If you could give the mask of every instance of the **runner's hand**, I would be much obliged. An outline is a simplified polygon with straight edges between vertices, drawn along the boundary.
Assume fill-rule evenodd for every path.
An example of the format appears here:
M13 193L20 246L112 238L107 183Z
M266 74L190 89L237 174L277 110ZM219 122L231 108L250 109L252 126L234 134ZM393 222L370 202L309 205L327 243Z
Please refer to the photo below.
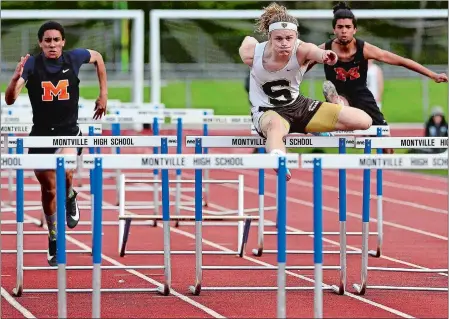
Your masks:
M16 80L18 80L21 76L23 72L24 66L30 55L28 53L25 57L21 57L20 61L17 65L15 71L13 75L13 79Z
M107 97L103 95L100 95L97 99L95 103L95 107L94 109L95 113L94 114L93 119L101 119L103 115L106 115Z
M333 65L338 61L338 57L337 55L334 51L330 50L325 50L323 54L323 62L324 64Z
M437 83L446 82L448 82L448 78L446 74L445 73L442 73L438 74L433 74L435 75L431 78Z

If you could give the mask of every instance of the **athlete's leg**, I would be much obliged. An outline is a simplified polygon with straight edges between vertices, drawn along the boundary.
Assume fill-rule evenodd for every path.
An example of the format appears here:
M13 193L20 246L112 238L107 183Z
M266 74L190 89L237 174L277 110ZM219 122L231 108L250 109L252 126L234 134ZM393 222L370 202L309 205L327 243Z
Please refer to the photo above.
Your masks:
M41 186L41 198L42 206L46 220L49 232L48 241L49 248L48 249L47 260L50 266L57 266L56 255L56 189L55 170L35 170L35 175L37 179Z
M290 128L290 125L288 121L277 113L273 111L267 111L259 118L259 128L262 134L262 135L266 137L266 144L265 146L266 152L275 155L281 155L281 156L286 154L286 148L283 139L288 133ZM291 173L287 168L287 181L291 180ZM278 171L275 169L276 173Z
M277 113L273 111L266 111L261 117L259 121L259 127L261 132L266 138L266 152L270 153L274 150L279 150L285 153L286 149L284 144L283 139L289 132L290 124L281 116Z
M345 107L342 105L324 102L323 102L317 111L306 126L306 132L327 132L337 130L367 130L372 124L372 120L370 116L363 111L353 107Z
M57 220L56 209L56 174L55 170L35 170L35 175L41 186L41 201L49 232L49 248L47 258L47 260L50 266L57 266L56 255L56 224ZM73 170L66 170L66 180L67 194L69 194L71 187ZM71 203L74 201L77 209L76 200L76 193L72 196L72 200L68 195L66 203L66 215L73 210L68 207L71 207ZM76 154L76 149L67 148L69 149L60 149L59 153L66 154ZM69 223L69 218L66 219ZM78 221L79 219L79 212L78 214Z
M74 228L79 223L80 213L76 198L78 193L73 189L73 174L74 170L70 169L71 170L66 170L66 197L67 195L66 204L66 216L67 226L70 228ZM58 152L61 154L66 154L77 155L78 151L76 148L63 148Z

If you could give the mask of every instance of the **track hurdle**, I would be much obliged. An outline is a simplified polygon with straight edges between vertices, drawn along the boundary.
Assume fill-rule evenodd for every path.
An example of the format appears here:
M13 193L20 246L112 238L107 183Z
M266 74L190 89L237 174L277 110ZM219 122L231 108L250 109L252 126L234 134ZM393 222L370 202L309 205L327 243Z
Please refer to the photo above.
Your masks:
M364 205L363 213L362 246L362 257L361 284L355 284L353 285L357 292L362 295L366 293L367 288L374 289L425 291L448 291L447 287L443 288L435 287L419 287L413 286L407 287L382 285L377 285L367 286L368 271L402 272L415 273L438 273L444 276L448 276L448 269L423 269L401 268L379 267L369 267L366 256L367 244L366 232L365 228L368 228L369 222L370 209L369 205ZM378 158L368 159L360 158L359 165L364 166L379 166L388 169L447 169L448 165L447 151L443 153L434 155L422 154L400 155L377 159ZM448 147L448 137L391 137L387 138L356 138L356 147L360 148L368 146L370 148L378 149L389 148L398 149L409 148L433 148L439 149ZM369 187L369 183L364 183L364 187Z
M16 193L16 200L18 204L17 211L17 261L16 286L12 292L17 296L21 296L24 291L23 286L23 259L23 236L24 206L23 169L56 169L56 186L57 226L57 257L58 267L56 268L58 272L58 278L57 282L58 286L58 316L62 318L67 317L66 280L65 223L65 210L66 188L65 169L76 168L76 156L64 155L56 155L38 154L34 155L12 154L4 154L1 159L1 169L11 169L16 170L18 187Z
M159 266L150 265L136 266L105 266L101 265L102 212L103 210L102 201L103 183L101 164L101 159L95 159L92 163L83 161L87 168L91 168L93 171L95 184L93 215L93 247L92 251L93 261L93 266L65 266L66 261L65 258L67 251L65 248L65 235L69 233L65 229L65 189L58 196L60 202L61 195L63 199L62 218L58 215L57 231L58 240L57 244L58 248L57 252L58 264L61 259L64 264L63 273L67 270L93 270L93 288L75 288L61 289L58 285L58 288L47 288L23 289L23 271L58 270L62 268L40 266L26 267L23 266L23 231L23 227L22 222L24 218L23 210L24 194L23 169L32 168L32 165L20 165L18 171L18 189L17 193L18 213L17 260L17 285L13 292L16 296L20 296L24 293L58 293L58 300L62 300L65 304L66 299L65 294L69 292L74 293L93 292L93 303L100 303L99 292L158 292L164 295L169 294L169 288L170 280L166 280L164 288L100 288L101 284L101 270L155 269L165 269L170 266L166 264ZM42 168L47 168L51 169L51 163L48 159L60 157L66 158L66 169L75 169L77 162L76 155L48 155L36 154L29 155L17 154L15 155L9 155L12 159L20 163L43 158L47 161L47 166ZM34 141L33 146L38 145L45 144L48 138L38 137ZM61 184L61 179L65 186L65 169L63 169L57 182ZM17 139L18 146L24 143L25 139ZM8 158L2 157L2 167L4 162L8 163ZM97 137L91 137L91 141L99 138ZM31 137L27 138L29 144ZM72 137L60 137L63 138L74 138ZM57 214L62 214L59 210ZM64 236L62 240L60 236Z
M209 250L201 252L205 255L236 255L243 257L244 250L250 227L251 218L244 218L244 186L243 175L241 175L238 180L220 180L219 183L238 183L238 203L237 216L228 216L229 218L224 219L220 216L213 215L203 217L203 220L210 222L215 222L219 221L229 225L230 221L238 221L237 236L237 249L234 251L229 251ZM121 217L126 216L126 213L124 205L120 205L119 216L119 244L118 248L121 258L127 254L132 255L159 255L164 253L163 251L135 250L127 250L126 247L128 241L131 224L131 219L125 220ZM197 177L193 180L178 180L172 181L166 180L165 183L176 182L174 183L186 182L195 184L195 193L200 192L196 189L200 186L203 190L202 182L215 182L213 181L201 180L201 183L198 185ZM183 250L173 251L172 249L171 254L182 255L195 254L195 251ZM192 221L190 217L185 218L178 213L175 216L174 221ZM167 146L163 138L162 140L161 152L165 155L167 154ZM200 144L198 144L196 150L198 154L202 154ZM124 203L125 201L124 193L120 192L122 197L120 201ZM164 179L169 178L166 176L162 176L162 184L164 184ZM196 197L195 199L195 212L198 204ZM165 195L163 194L163 200Z
M301 167L306 168L315 168L315 164L318 160L322 169L362 169L366 170L375 169L405 170L426 169L448 169L448 157L446 151L445 153L432 155L426 154L407 154L403 155L381 154L374 155L362 154L347 155L315 154L303 154L301 157ZM368 237L370 210L369 204L365 200L363 204L361 276L361 284L353 284L353 286L360 295L364 295L368 289L398 290L419 291L448 291L448 287L420 287L414 286L406 287L402 286L374 285L368 285L368 271L404 272L419 273L437 273L446 277L449 269L431 269L427 268L423 269L405 268L373 267L368 267ZM371 142L378 148L393 148L400 147L402 141L407 140L415 140L426 141L427 146L431 145L435 148L439 148L447 142L447 138L391 138L365 139L364 143L364 147L371 147ZM313 185L317 192L322 192L322 182ZM369 186L365 181L363 186L369 188ZM442 140L442 144L437 142Z
M331 287L338 294L343 294L346 286L346 254L362 254L358 251L352 251L348 252L346 249L346 236L361 236L362 232L346 232L346 189L345 172L340 170L340 174L339 183L340 183L339 206L340 212L339 214L340 232L323 232L323 235L338 235L340 242L340 251L322 251L326 254L340 254L340 265L336 266L332 265L327 266L323 266L325 270L339 270L340 274L340 283ZM348 136L340 137L336 136L332 137L288 135L285 139L285 145L289 148L303 148L307 147L328 148L338 148L341 153L346 152L346 147L355 148L355 137ZM260 147L265 145L265 139L260 137L252 136L186 136L186 147L192 146L196 139L200 138L203 147L229 148L246 148L250 146L255 147ZM258 235L258 249L253 249L253 254L257 256L261 256L262 252L274 254L278 250L263 250L264 235L276 235L279 231L264 231L264 171L259 169L259 212ZM287 253L296 254L314 254L314 250L287 250ZM286 235L301 235L312 236L314 232L296 232L288 231ZM364 131L365 134L381 134L380 128ZM349 132L340 132L336 134L344 135L349 134ZM378 235L378 233L373 232L368 235Z
M216 126L238 126L242 125L246 130L251 122L251 116L238 116L216 115L206 111L201 114L195 114L189 113L183 114L179 112L170 115L170 121L172 124L177 123L177 132L178 140L183 140L183 128L185 124L188 127L194 127L202 124L202 132L203 136L209 136L209 125ZM209 184L205 184L204 198L205 206L207 206L210 192ZM205 168L204 173L205 180L209 180L209 170ZM204 155L208 153L208 148L204 146L203 151Z
M184 135L183 131L185 126L192 128L196 128L198 125L202 125L202 130L203 136L208 136L209 134L210 125L215 128L219 128L223 126L229 127L230 126L234 127L243 126L246 131L251 122L251 117L247 116L236 116L216 115L212 115L205 113L202 115L194 116L190 114L181 114L177 113L172 115L170 120L172 124L177 123L177 132L178 140L182 140ZM204 173L204 196L203 200L206 207L208 202L209 198L211 181L209 177L209 170L205 168ZM235 214L235 211L221 212L216 212L208 210L207 212L213 214L221 214L225 215L230 214ZM203 147L202 152L207 155L208 152L208 147ZM245 212L253 212L257 211L257 207L256 209L245 209ZM188 147L194 147L194 141L189 145L185 145ZM179 146L178 154L182 154L182 148ZM179 216L179 209L174 213ZM179 179L182 171L178 171ZM267 208L267 210L273 210L274 207ZM175 226L178 227L179 223L175 223ZM215 223L212 225L221 225Z
M215 155L205 154L185 155L172 154L168 155L101 155L103 168L122 169L127 168L150 169L158 168L162 170L163 175L168 176L168 169L194 169L196 182L195 203L195 216L170 216L168 209L164 209L162 215L137 216L130 214L119 217L124 220L143 219L152 220L156 218L163 220L164 238L169 236L170 228L169 221L179 219L195 221L196 263L196 269L195 284L189 288L195 295L206 288L202 283L202 270L217 270L235 269L237 268L228 266L218 267L207 267L202 264L202 222L210 217L204 217L202 213L202 177L201 170L206 168L223 169L233 169L237 167L244 169L271 168L278 168L281 173L278 181L281 195L285 194L286 184L285 173L287 167L291 168L298 167L298 154L290 154L280 158L265 154L257 155L249 154ZM278 201L279 226L278 245L279 249L278 260L278 266L273 268L265 267L263 269L277 270L279 286L272 290L278 290L277 304L278 318L284 318L286 311L286 300L285 296L286 286L286 269L290 269L286 265L286 256L285 252L286 240L285 234L286 212L285 196L279 196ZM84 160L91 163L97 155L86 155ZM168 194L168 182L163 182L163 194ZM170 243L164 240L164 251L170 250ZM245 216L244 218L258 219L258 216ZM240 220L240 218L220 217L226 219ZM163 201L169 201L169 196L163 196ZM249 269L243 266L239 269ZM322 288L321 282L317 287ZM215 290L221 290L217 286Z
M45 148L52 147L100 147L123 146L150 147L161 145L161 137L136 136L118 137L111 136L105 137L93 136L75 137L71 136L43 137L28 136L16 139L17 148L18 152L22 153L24 148L34 147L37 148L41 147ZM20 263L17 264L18 273L23 273L24 270L36 271L39 270L53 270L56 268L50 266L42 267L29 266L25 267ZM17 293L28 292L56 292L58 289L24 289L16 289ZM17 179L17 190L23 194L24 190L23 172ZM77 270L92 269L92 266L73 266L66 268ZM95 231L95 205L92 205L92 230ZM91 234L91 231L66 231L67 234ZM168 137L164 139L176 145L176 137ZM23 242L23 236L25 232L17 233L18 242ZM23 256L23 245L17 247L17 254ZM17 201L19 206L24 206L24 198L23 195ZM161 267L156 268L152 266L140 266L140 269L161 269ZM112 268L109 266L103 266L104 269L130 269L130 267L120 268ZM90 291L92 290L78 289L75 288L70 291L77 292ZM20 287L23 287L23 276L18 276L18 283L20 280ZM155 291L154 289L132 290L136 292L143 291ZM21 218L17 213L17 222L23 219L23 214ZM105 291L124 291L122 290L106 289ZM95 203L96 192L92 191ZM45 230L38 234L49 234ZM93 184L97 185L98 179L97 177ZM81 251L66 251L76 253ZM36 251L28 251L33 254ZM46 249L41 251L46 253ZM94 187L91 183L90 188ZM30 234L33 232L29 232L25 234ZM125 289L127 292L131 289Z
M141 117L153 117L153 136L159 136L160 127L167 122L172 123L172 117L189 116L199 116L203 114L213 114L213 109L161 109L157 108L139 109L133 108L129 109L115 108L110 111L117 115L135 118L137 121L141 121ZM142 184L151 183L151 181L142 178L142 174L137 175L128 172L127 176L132 178L127 178L123 175L123 179L120 179L120 172L118 169L117 174L117 187L118 189L127 183ZM181 189L181 182L177 182L175 185L175 201L174 206L177 213L181 207L187 208L193 204L189 202L181 202L181 191L192 192L194 189L185 188ZM158 202L160 187L155 181L153 189L155 201L154 204L154 208L156 215L159 211L159 200ZM182 123L177 123L177 134L178 140L182 140ZM120 124L113 124L113 134L120 135ZM159 179L159 173L156 168L150 176L157 180ZM176 170L176 180L181 180L181 170ZM178 154L182 154L182 145L179 144L176 150ZM159 148L154 146L153 151L154 155L159 152ZM143 188L140 184L137 189L142 190ZM143 123L150 123L152 120L147 120ZM133 181L132 177L137 177ZM177 226L177 220L174 225ZM156 220L154 224L156 227Z

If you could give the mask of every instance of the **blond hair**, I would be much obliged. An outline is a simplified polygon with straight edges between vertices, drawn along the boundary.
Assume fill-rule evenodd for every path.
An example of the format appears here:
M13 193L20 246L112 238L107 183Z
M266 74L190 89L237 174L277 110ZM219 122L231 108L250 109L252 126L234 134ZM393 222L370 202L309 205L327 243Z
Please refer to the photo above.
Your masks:
M263 8L265 12L261 16L260 18L256 20L256 31L264 35L268 35L269 29L270 24L277 22L290 22L296 25L298 25L297 19L287 13L287 8L278 4L274 2L267 7Z

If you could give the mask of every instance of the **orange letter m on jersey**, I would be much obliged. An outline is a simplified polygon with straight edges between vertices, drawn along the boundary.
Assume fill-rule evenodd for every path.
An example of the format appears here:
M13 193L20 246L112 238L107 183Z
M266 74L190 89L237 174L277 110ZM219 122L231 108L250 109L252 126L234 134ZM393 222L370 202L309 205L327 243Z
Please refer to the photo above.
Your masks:
M43 93L42 97L42 101L49 102L53 101L54 97L57 97L58 100L69 100L70 96L68 92L69 81L67 79L63 80L60 80L55 87L51 81L43 81L42 83Z

